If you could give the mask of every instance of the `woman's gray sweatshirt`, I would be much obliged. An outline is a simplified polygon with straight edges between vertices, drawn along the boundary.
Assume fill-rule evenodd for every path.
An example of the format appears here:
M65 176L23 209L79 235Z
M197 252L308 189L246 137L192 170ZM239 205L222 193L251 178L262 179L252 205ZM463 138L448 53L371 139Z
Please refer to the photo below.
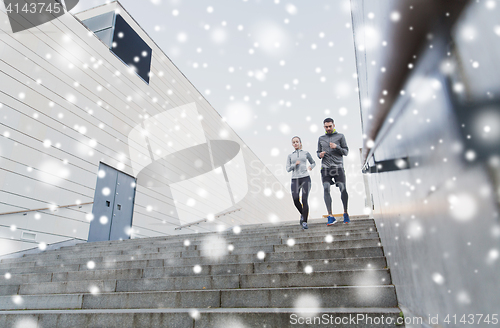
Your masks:
M307 162L308 160L312 168L314 168L316 164L312 157L308 151L301 150L295 150L292 154L288 155L286 167L287 172L292 171L292 179L296 179L304 177L309 176L307 168ZM296 165L297 160L299 160L301 164Z

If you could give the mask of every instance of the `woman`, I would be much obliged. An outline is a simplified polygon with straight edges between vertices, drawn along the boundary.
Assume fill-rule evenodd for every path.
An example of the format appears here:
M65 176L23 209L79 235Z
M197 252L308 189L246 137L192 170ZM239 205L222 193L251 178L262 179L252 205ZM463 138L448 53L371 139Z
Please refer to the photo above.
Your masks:
M302 145L301 140L298 136L292 137L292 144L295 150L292 154L288 155L286 168L288 172L292 171L292 177L291 188L293 200L297 209L301 213L300 224L303 229L308 229L307 221L309 212L308 201L308 194L311 188L311 180L308 172L314 168L316 164L309 152L302 150ZM299 193L302 188L302 205L299 200ZM307 160L311 165L307 166Z

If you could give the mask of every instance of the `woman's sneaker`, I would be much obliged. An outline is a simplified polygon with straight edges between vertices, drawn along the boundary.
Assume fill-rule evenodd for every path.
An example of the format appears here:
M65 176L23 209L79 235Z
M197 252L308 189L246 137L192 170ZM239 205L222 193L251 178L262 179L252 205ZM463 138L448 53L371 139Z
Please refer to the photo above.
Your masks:
M308 229L308 225L307 222L302 222L302 229Z
M327 217L328 219L327 227L328 226L332 225L338 222L337 221L333 216L330 215Z
M343 216L344 220L343 223L345 224L350 223L350 219L348 214L346 213L344 213Z
M301 215L300 219L300 223L298 223L302 226L304 222L304 219L302 215Z

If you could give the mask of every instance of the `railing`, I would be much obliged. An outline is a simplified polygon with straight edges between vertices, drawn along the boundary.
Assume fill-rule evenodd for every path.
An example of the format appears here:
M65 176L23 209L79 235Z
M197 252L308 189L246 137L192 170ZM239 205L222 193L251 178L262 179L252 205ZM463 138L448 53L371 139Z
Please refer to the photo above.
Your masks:
M409 69L409 63L414 64L416 58L420 58L423 51L428 48L428 36L433 34L433 40L436 40L436 25L439 33L448 34L464 9L471 1L449 1L445 3L428 1L428 6L423 6L418 9L407 5L405 1L391 1L386 10L401 13L400 26L411 26L411 34L403 29L394 29L388 25L381 32L388 45L377 62L380 67L391 67L387 74L379 74L372 77L374 81L368 81L368 66L366 50L360 51L360 45L368 35L364 32L365 18L369 8L364 5L370 1L358 0L351 0L352 16L352 22L358 78L359 100L361 105L362 125L363 133L367 136L363 146L362 161L366 170L369 161L384 135L389 117L395 118L391 113L397 107L400 93L415 70ZM370 110L362 103L366 97L372 103ZM368 148L367 141L375 144ZM446 15L446 20L440 19Z
M81 208L84 204L85 205L93 204L93 202L88 202L86 203L76 204L60 206L56 206L47 208L34 209L30 210L26 210L10 212L0 213L0 216L4 215L15 214L24 213L24 215L27 215L28 212L32 212L48 210L53 210L61 208L67 208L71 207L78 206Z
M200 224L201 223L207 222L208 220L209 219L205 218L198 221L192 222L188 224L183 225L179 227L175 228L175 230L180 230L183 228L191 227L191 226ZM239 209L233 209L226 212L224 212L215 216L214 219L228 214L236 212L241 210L241 208L237 208Z

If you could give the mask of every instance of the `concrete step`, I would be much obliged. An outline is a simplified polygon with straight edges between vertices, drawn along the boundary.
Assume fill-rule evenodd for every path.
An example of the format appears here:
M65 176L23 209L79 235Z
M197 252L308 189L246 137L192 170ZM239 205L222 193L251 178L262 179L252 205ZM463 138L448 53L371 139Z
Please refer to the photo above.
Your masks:
M53 266L35 266L36 262L30 262L33 266L21 267L15 267L0 269L0 279L8 273L13 274L25 274L34 273L38 274L43 273L62 272L71 271L78 271L80 267L80 264L65 265Z
M304 236L303 234L296 236L288 236L285 238L281 238L282 242L281 244L286 244L286 242L289 238L293 238L296 244L301 243L325 242L329 242L330 240L334 241L349 240L353 240L371 238L379 238L378 232L366 232L358 232L346 234L344 233L331 233L325 232L321 234L317 234L313 236Z
M149 238L141 238L123 241L108 241L88 243L83 243L73 246L66 246L61 248L61 250L76 248L82 249L88 247L94 247L99 248L112 246L125 243L128 245L144 244L154 244L164 242L180 242L186 240L193 241L206 238L210 236L222 236L223 238L240 237L244 237L244 235L248 235L248 237L263 236L269 236L281 234L289 235L290 234L303 232L301 228L298 224L294 224L290 225L276 227L262 228L261 231L247 229L243 225L242 230L239 234L235 234L233 231L196 234L190 234ZM318 231L339 232L344 232L362 230L373 228L376 232L376 227L373 220L366 220L366 222L352 223L347 225L338 223L332 226L328 227L324 224L311 224L309 229L304 232L315 233Z
M380 239L378 238L369 238L367 239L345 240L335 240L331 242L311 243L300 243L296 244L294 238L293 243L282 245L274 245L274 252L288 252L293 251L316 250L332 249L345 248L355 248L375 246L381 246Z
M323 245L324 249L370 246L379 245L379 239L363 239L341 240L337 239L333 237L326 237L319 243L306 243L302 242L296 243L296 239L292 238L286 240L286 245L281 244L271 245L258 245L237 247L233 244L215 243L200 247L201 250L186 250L182 247L141 249L136 250L127 254L114 254L124 251L102 252L78 252L78 258L73 253L56 255L50 254L42 254L37 257L21 258L16 261L0 264L0 270L15 267L25 267L34 266L27 264L35 261L36 265L43 265L43 263L64 263L65 265L86 262L100 258L116 261L139 258L142 259L152 259L162 257L184 257L203 256L216 251L221 254L246 254L255 253L262 251L269 253L275 251L293 251L309 249L316 249L311 245ZM231 244L232 250L228 248Z
M240 288L272 288L295 287L306 287L337 286L364 286L387 285L392 284L390 273L388 269L369 270L365 269L363 270L322 271L314 271L310 273L305 272L295 273L254 274L248 275L239 275L240 279Z
M278 252L292 252L308 250L336 249L341 248L355 248L375 246L381 246L379 239L362 239L360 240L334 241L330 243L303 243L286 245L264 246L257 246L242 248L236 248L232 251L228 251L227 253L233 255L257 254L260 250L267 253ZM182 251L181 254L181 258L192 257L201 257L212 249L204 250ZM212 250L220 250L220 248L215 248ZM167 254L170 252L166 252L163 254Z
M275 262L297 260L330 259L368 257L377 257L384 256L382 247L363 247L361 248L341 248L328 250L285 252L279 252L267 253L263 259L258 258L256 254L229 255L218 259L213 258L195 257L175 258L170 256L145 260L139 260L132 257L127 257L120 261L115 258L100 258L92 259L95 265L94 269L89 269L87 265L88 262L76 259L72 261L81 263L71 263L72 269L78 264L78 269L73 271L120 269L127 269L153 267L203 265L231 263L250 263ZM57 268L58 272L64 271L64 267L68 267L69 260L50 262L24 262L33 264L29 266L16 267L16 263L9 264L14 267L3 270L6 272L15 272L32 273L40 267L40 271L35 272L50 272L51 267Z
M19 285L0 285L0 295L14 295L18 294L19 290Z
M241 231L238 233L241 235L248 233L254 234L255 233L271 233L293 231L298 228L300 229L299 220L287 223L274 225L270 224L270 225L257 228L253 228L250 226L240 226ZM375 223L374 219L365 219L363 220L359 220L353 221L349 224L344 224L338 221L334 226L339 227L346 229L352 228L357 226L366 225L374 225ZM326 224L328 223L326 219L321 222L308 222L309 228L313 230L319 230L328 228ZM234 228L223 232L229 234L234 233Z
M189 246L184 246L184 241L180 241L166 245L164 244L150 244L152 243L131 246L125 243L121 245L118 249L98 248L87 249L76 246L72 249L50 251L38 254L32 254L20 258L8 259L4 259L0 264L0 270L5 263L11 263L28 262L34 259L40 260L66 258L70 257L74 258L73 252L77 252L81 256L88 254L95 256L127 255L130 254L143 254L147 252L162 252L166 250L174 251L195 250L203 248L205 240L191 241ZM275 236L264 238L253 239L252 237L248 238L244 238L220 239L225 241L225 245L230 245L244 247L250 247L253 245L260 245L264 246L284 244L290 239L294 239L295 243L320 242L331 239L335 241L346 240L351 240L369 238L378 238L378 233L374 232L364 231L351 233L339 232L330 233L328 231L318 234L310 234L306 232L291 235Z
M16 259L5 259L0 262L0 327L28 326L22 319L35 320L35 326L52 327L207 327L301 327L322 326L317 322L307 321L313 310L316 320L323 320L322 325L349 327L396 327L395 321L399 316L395 291L374 221L365 219L357 219L347 226L340 223L327 228L325 220L312 220L309 230L302 230L296 222L274 226L270 224L243 226L238 234L231 230L220 233L193 234L121 241L86 243ZM380 322L382 316L392 318L393 322ZM356 322L352 320L380 320L377 322ZM212 241L207 248L207 237Z
M385 286L361 286L317 287L273 288L206 290L201 291L185 290L179 291L108 293L83 294L29 295L0 296L0 310L51 309L132 309L141 308L145 309L164 308L269 308L277 307L294 308L297 298L306 297L314 299L319 307L397 307L397 301L394 286L389 285Z
M195 277L191 276L185 277L159 278L147 279L125 280L117 281L116 292L179 290L190 289L206 289L255 288L309 287L334 286L362 286L389 285L391 281L388 268L378 270L357 270L335 271L303 273L305 272L295 273L255 274L240 275L236 274L230 275L203 276Z
M216 289L255 288L311 287L332 286L363 286L386 285L391 283L389 269L364 269L362 270L320 271L289 273L253 274L237 274L215 275L172 277L113 280L86 280L55 282L46 282L27 284L0 286L0 296L17 295L62 294L106 292L134 292L180 290L209 290Z
M387 263L385 257L382 256L378 257L375 256L371 257L343 258L331 259L333 258L325 259L321 259L281 261L271 262L254 263L254 273L276 273L299 272L303 272L307 266L311 266L315 270L321 271L342 270L373 269L387 268ZM156 268L151 268L146 270L156 270Z
M41 272L39 273L10 272L10 279L0 279L0 285L10 285L29 284L43 282L72 281L85 280L131 279L148 278L159 278L169 276L190 276L213 275L236 274L269 273L285 273L304 272L305 266L310 266L317 271L346 270L371 269L379 269L387 267L385 257L369 257L365 258L347 258L331 259L309 260L296 260L276 262L250 263L233 263L214 265L202 265L199 272L195 272L192 265L188 266L172 266L164 267L162 262L162 267L147 267L147 261L141 261L144 265L140 268L134 268L94 270L90 270L86 268L82 271L78 271L80 265L67 267L56 267L66 271L47 273L53 267L34 267ZM137 261L132 262L121 262L121 264L127 264L127 266L136 266Z
M321 259L341 258L346 257L362 257L383 256L383 251L381 247L363 247L361 248L351 248L309 251L283 252L275 252L265 254L265 258L261 260L254 254L231 255L218 259L211 259L196 257L172 258L164 259L164 266L175 265L194 265L198 264L202 265L211 264L256 262L270 262L296 260Z
M100 280L123 279L139 279L143 277L144 271L143 269L120 269L116 270L100 270L72 271L48 273L32 273L28 274L18 273L20 274L12 273L9 279L4 279L0 280L0 285L9 285L32 284L48 282L80 281L87 280Z
M238 274L265 273L288 273L303 272L307 266L311 266L314 270L321 271L344 270L371 269L377 269L386 268L387 265L385 257L367 257L363 258L343 258L333 259L301 260L280 261L272 262L227 264L209 265L200 265L200 273L195 273L192 266L182 266L150 267L144 269L144 278L158 278L166 276L179 276L210 275L227 274L231 273Z
M311 236L300 233L292 235L275 236L264 238L237 238L225 239L221 238L212 240L209 241L216 241L220 240L225 242L225 244L237 247L249 247L259 245L265 246L266 245L275 245L286 244L287 240L291 238L295 240L295 243L300 243L325 242L326 237L329 236L328 238L335 241L346 240L351 240L371 238L379 238L378 233L376 232L364 232L346 234L344 233L338 233L334 234L326 233L315 234ZM142 245L139 247L134 247L125 251L138 250L153 249L157 248L162 249L177 247L182 247L186 250L199 250L207 243L202 240L200 241L189 241L189 246L185 246L183 241L172 243L166 245L162 243L156 243L152 245Z
M31 283L49 282L52 281L52 273L9 273L8 278L4 275L0 277L0 285L26 284Z
M289 238L293 238L296 244L302 243L325 242L330 241L353 240L371 238L378 238L378 232L361 232L359 233L346 234L344 233L325 233L318 235L306 237L301 234L284 238L277 236L256 239L252 238L239 238L225 239L226 245L232 245L236 247L249 247L257 245L265 246L274 245L286 244ZM78 251L78 255L87 254L92 254L100 256L109 255L139 254L161 252L166 249L178 251L186 250L199 250L203 248L204 244L203 240L190 242L189 246L184 246L184 241L173 242L167 245L162 243L127 246L123 246L116 250L107 249L103 252L102 248L88 249L79 249L76 245L74 251ZM67 250L58 250L39 254L25 256L21 258L13 259L6 259L4 263L22 262L31 261L34 259L57 258L64 258L63 256L55 257L52 255L62 255L74 257L73 253L69 255Z
M32 261L12 261L4 263L0 263L0 270L7 269L13 267L31 267L35 266L35 261L31 260Z
M347 224L337 221L334 225L330 226L326 226L327 220L323 223L312 223L308 224L310 231L320 231L328 229L334 229L338 230L347 231L361 227L375 226L374 220L364 220ZM258 229L250 229L243 227L241 231L237 235L251 235L264 233L265 234L288 233L293 233L302 228L299 224L299 219L295 224L289 225L275 226ZM233 230L227 233L230 234L235 232Z
M373 327L396 328L403 327L396 324L399 317L400 310L396 308L257 308L231 309L140 309L106 310L89 310L23 311L23 315L19 316L19 311L0 311L0 327L21 327L24 322L26 327L72 328L79 327L132 328L142 327L157 328L173 327L186 328L216 328L257 327L288 328L323 327L364 328Z
M226 239L235 237L239 239L245 239L243 238L251 239L260 238L264 236L296 237L301 236L317 236L318 234L329 233L352 233L358 231L366 231L377 232L375 224L371 223L370 224L350 225L343 225L339 224L329 227L325 225L314 227L304 230L298 225L285 229L272 229L260 231L253 231L241 232L237 234L233 233L226 235L222 234L216 235ZM192 238L184 238L181 240L199 240L199 237L194 237Z
M328 234L337 235L342 234L347 235L355 233L368 232L378 232L375 225L370 224L368 225L359 225L355 227L351 227L350 229L345 229L345 227L339 226L326 227L319 229L311 229L311 228L304 230L297 225L292 231L284 232L279 232L281 231L270 233L263 232L259 233L252 233L233 235L238 236L240 240L245 238L249 239L258 238L264 236L278 236L282 238L314 237Z
M247 224L240 227L250 230L256 230L264 228L264 229L270 227L289 226L298 225L299 221L299 215L295 216L288 221L276 223L269 223ZM374 221L366 215L361 216L350 216L351 223L357 223L371 221ZM318 217L314 218L308 217L308 224L320 224L318 225L326 224L328 218L324 217ZM334 217L338 219L343 220L343 215L334 215Z
M117 280L89 280L87 281L84 280L80 281L58 282L48 282L33 284L25 284L19 285L19 291L14 294L23 295L52 294L50 295L65 294L86 293L115 292L116 288ZM12 295L12 294L0 294L3 296Z

